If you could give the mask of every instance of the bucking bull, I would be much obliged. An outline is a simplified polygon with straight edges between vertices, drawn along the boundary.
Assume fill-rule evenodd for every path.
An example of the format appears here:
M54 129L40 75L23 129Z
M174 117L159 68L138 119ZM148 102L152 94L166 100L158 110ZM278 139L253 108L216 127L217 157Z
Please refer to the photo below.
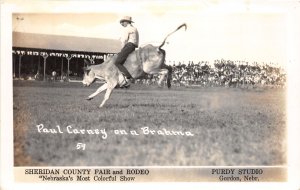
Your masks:
M158 85L161 86L162 81L167 77L167 85L169 89L171 87L172 67L165 64L165 50L161 49L164 45L167 39L170 35L174 33L178 30L183 27L187 28L187 24L182 24L174 31L167 35L159 47L149 44L136 50L129 55L125 61L124 66L129 72L134 79L139 78L146 74L160 74ZM101 108L109 98L111 94L113 89L117 87L122 87L125 83L125 76L122 74L114 63L117 55L115 55L109 59L98 65L90 65L90 63L85 60L86 64L88 65L84 70L84 76L82 82L84 86L88 86L93 83L96 79L100 79L105 80L105 83L100 87L92 94L88 96L87 100L91 100L98 94L105 90L106 92L103 100L100 105Z

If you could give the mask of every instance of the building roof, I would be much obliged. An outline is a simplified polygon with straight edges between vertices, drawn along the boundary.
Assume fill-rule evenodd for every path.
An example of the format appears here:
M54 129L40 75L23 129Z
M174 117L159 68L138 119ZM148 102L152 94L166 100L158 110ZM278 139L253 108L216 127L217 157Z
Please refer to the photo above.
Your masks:
M69 36L57 35L39 34L31 33L13 32L13 47L25 48L44 49L50 50L71 51L87 52L108 53L115 53L120 52L121 44L118 40L110 39L95 38L81 37Z

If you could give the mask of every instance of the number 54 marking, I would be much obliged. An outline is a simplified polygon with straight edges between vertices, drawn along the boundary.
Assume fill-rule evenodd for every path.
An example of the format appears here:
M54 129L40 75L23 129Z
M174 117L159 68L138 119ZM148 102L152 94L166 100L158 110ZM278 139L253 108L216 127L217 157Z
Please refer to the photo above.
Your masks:
M76 148L78 150L83 149L81 150L85 150L86 146L86 144L82 143L77 143Z

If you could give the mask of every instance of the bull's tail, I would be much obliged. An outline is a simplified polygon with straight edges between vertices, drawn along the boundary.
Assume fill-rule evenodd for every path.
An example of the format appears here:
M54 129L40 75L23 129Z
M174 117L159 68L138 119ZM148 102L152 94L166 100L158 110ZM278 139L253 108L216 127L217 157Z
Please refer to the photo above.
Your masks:
M185 27L185 31L187 28L187 26L185 22L184 24L180 25L177 29L167 35L162 43L159 47L160 51L161 49L164 45L168 37L172 34L179 30L180 28Z

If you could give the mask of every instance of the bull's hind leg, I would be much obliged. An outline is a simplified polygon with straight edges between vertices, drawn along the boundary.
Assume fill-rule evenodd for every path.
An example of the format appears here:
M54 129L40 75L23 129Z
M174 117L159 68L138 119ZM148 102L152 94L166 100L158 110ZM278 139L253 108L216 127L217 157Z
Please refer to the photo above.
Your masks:
M171 87L172 73L172 67L167 65L165 65L166 69L168 70L167 79L167 87L170 88Z
M87 100L90 100L94 98L92 97L94 97L103 91L107 89L108 85L106 82L105 84L104 84L95 91L97 92L95 92L88 97Z
M161 88L163 80L165 79L168 74L168 70L166 69L161 69L159 72L159 77L158 84Z
M165 65L165 68L164 68L159 71L160 77L158 83L158 84L160 87L162 82L167 76L167 87L170 88L171 86L172 69L172 68L173 67Z

